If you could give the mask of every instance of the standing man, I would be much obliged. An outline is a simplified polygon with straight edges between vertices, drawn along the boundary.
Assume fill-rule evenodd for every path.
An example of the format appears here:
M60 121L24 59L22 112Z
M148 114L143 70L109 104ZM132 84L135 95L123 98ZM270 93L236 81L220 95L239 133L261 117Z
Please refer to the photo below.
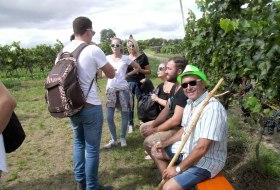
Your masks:
M85 107L80 112L70 118L71 123L74 135L73 150L74 173L77 184L77 190L92 190L107 189L106 187L99 185L98 176L99 158L100 144L102 131L103 121L102 105L98 95L96 80L95 78L97 70L100 68L108 78L113 78L115 74L114 68L107 62L105 54L100 48L95 45L89 45L83 49L77 61L77 66L78 74L82 90L83 90L84 94L88 94ZM86 17L78 17L73 22L74 38L71 43L63 48L63 52L72 52L82 43L90 44L93 36L95 33L92 27L92 23L90 19ZM91 82L94 78L95 81L93 83L89 93L88 92Z
M169 162L173 157L179 148L180 144L190 127L199 110L202 105L203 100L207 97L208 93L205 86L206 78L205 74L196 67L189 64L184 71L177 79L181 85L188 99L186 107L185 106L182 122L182 127L176 134L157 145L153 146L152 151L153 158L161 172L163 178L167 180L163 187L163 190L171 189L176 190L188 189L199 182L205 179L215 177L222 169L224 167L227 155L227 115L223 106L219 101L212 97L209 102L203 110L197 123L181 152L176 162L177 165L167 168Z
M144 147L147 153L150 154L151 148L154 144L161 141L171 137L174 134L181 128L181 122L184 108L187 102L187 98L184 94L183 90L180 85L177 81L177 77L182 73L185 67L187 62L184 58L180 57L174 57L170 58L166 65L167 81L175 83L170 91L170 96L168 100L167 104L157 117L152 123L150 122L145 123L140 126L140 131L142 136L146 137L144 141Z

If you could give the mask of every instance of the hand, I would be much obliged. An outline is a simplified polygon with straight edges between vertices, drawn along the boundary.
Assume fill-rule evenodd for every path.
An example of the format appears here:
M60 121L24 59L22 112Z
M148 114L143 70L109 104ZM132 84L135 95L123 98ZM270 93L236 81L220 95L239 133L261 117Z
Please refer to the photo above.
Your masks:
M161 143L162 142L157 142L159 143L154 144L151 149L151 155L156 158L159 159L163 159L163 148L164 148Z
M152 100L157 102L158 100L158 96L157 95L153 93L151 96L151 98Z
M177 175L176 168L175 170L176 166L174 166L166 168L163 172L163 177L162 175L163 179L169 179Z
M156 133L156 129L151 125L147 126L144 128L142 133L144 137L145 136L146 137L154 133L155 131Z

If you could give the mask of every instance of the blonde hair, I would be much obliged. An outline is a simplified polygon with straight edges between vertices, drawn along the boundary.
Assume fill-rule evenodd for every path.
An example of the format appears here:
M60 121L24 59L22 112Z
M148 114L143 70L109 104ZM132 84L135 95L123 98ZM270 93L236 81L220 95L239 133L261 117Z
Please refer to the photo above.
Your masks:
M137 41L135 40L131 37L130 37L127 42L127 46L129 49L129 42L131 42L134 46L134 48L138 54L139 52L139 47Z

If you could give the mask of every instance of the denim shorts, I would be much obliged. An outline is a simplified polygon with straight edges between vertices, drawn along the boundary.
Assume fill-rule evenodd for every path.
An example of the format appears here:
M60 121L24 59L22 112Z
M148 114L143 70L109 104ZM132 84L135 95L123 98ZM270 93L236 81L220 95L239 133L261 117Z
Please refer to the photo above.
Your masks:
M189 189L199 182L211 177L211 173L208 170L194 166L191 166L191 167L184 171L180 174L176 175L173 179L185 190ZM171 160L175 154L171 151L171 146L169 146L164 149ZM183 158L183 154L179 154L178 158L175 163L177 165L181 162Z

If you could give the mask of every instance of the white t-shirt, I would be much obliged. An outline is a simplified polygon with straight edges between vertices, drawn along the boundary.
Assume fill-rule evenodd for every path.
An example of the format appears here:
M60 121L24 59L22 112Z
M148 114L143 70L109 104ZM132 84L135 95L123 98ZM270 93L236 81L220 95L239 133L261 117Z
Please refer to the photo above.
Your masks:
M6 161L6 156L5 149L4 145L3 138L2 134L0 134L0 170L3 171L7 172L8 171Z
M91 82L96 75L97 69L102 67L107 63L106 57L104 53L100 48L95 45L89 45L83 49L79 56L77 66L79 78L81 86L82 89L85 96L87 95ZM90 91L87 98L87 103L89 103L95 105L101 105L101 102L98 96L98 93L96 81L94 81ZM63 48L63 52L72 52L84 41L77 40L73 40L73 41Z
M114 67L115 71L115 76L113 79L109 79L108 78L106 90L108 88L112 88L116 89L123 90L128 88L128 83L125 79L126 72L128 65L130 65L132 61L129 57L128 55L122 55L121 59L118 61L117 62L113 61L112 56L113 55L108 55L107 58L108 62Z

